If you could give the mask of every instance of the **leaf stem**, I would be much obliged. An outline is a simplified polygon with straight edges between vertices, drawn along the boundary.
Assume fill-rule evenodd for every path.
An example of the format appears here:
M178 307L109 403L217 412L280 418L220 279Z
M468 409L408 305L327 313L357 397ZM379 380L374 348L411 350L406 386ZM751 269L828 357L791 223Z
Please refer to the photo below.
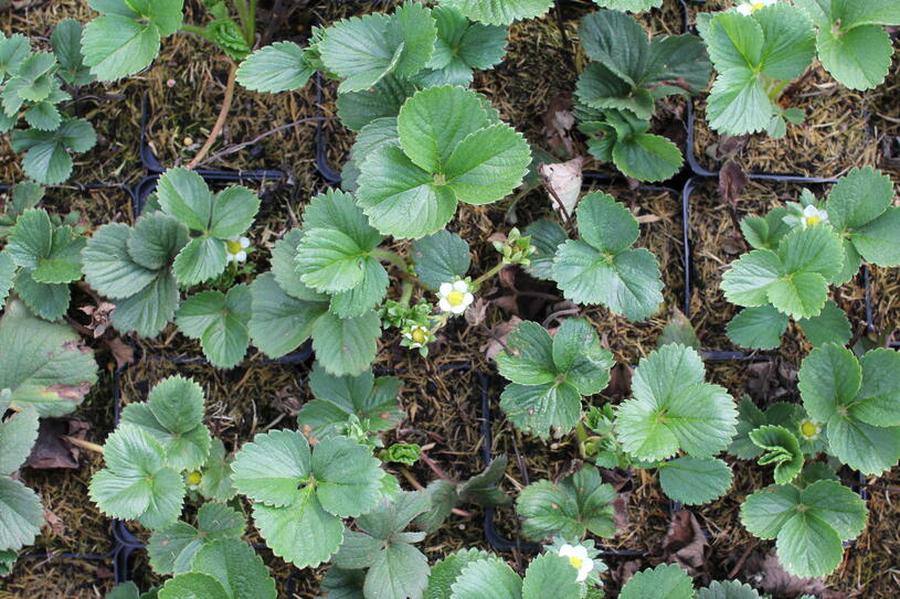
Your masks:
M207 33L206 29L207 28L187 23L183 23L181 26L181 30L187 33L191 33L199 36L212 43L216 43L208 33Z
M400 303L405 307L409 307L411 301L412 295L414 288L412 281L408 280L403 280L401 288L401 292Z
M409 269L409 265L404 258L395 252L380 248L376 248L369 252L370 256L371 256L395 266L405 273L407 273Z
M66 435L62 435L61 438L74 445L80 448L97 453L102 455L104 452L104 448L97 444L78 438Z
M471 285L476 290L486 281L496 275L508 265L502 260L493 267L474 280Z
M189 171L195 168L203 159L206 156L224 127L232 102L234 93L236 78L237 65L233 62L229 60L230 65L223 103L216 121L206 141L199 151L186 167Z

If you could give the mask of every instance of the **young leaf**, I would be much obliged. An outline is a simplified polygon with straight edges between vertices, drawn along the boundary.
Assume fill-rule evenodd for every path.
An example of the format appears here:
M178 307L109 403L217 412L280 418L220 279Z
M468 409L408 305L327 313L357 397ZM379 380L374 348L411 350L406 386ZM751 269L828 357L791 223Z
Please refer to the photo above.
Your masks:
M675 564L661 564L652 569L647 569L636 573L623 587L620 595L620 599L691 599L694 595L693 583L690 577L682 568Z
M868 352L859 361L850 350L834 344L825 344L813 350L801 363L798 384L804 406L812 419L825 424L830 453L846 464L866 474L876 475L893 467L900 457L900 353L885 349L879 349Z
M158 599L192 599L200 597L207 599L232 599L215 577L197 572L188 572L167 580L158 593Z
M876 0L872 2L856 3L843 0L827 3L810 0L798 0L797 5L806 12L817 28L816 45L819 58L826 70L840 82L851 89L866 90L880 85L888 74L893 53L891 39L882 26L900 26L900 8L888 0Z
M713 581L707 588L699 589L697 592L696 599L761 599L761 596L749 585L736 580L730 580L726 581Z
M464 549L451 553L433 565L428 578L428 584L422 599L445 599L451 596L451 586L466 566L474 562L492 558L490 553L478 549Z
M640 460L663 460L674 455L679 449L694 457L712 457L727 447L736 431L737 414L733 400L724 388L704 382L705 371L701 358L695 350L676 344L667 344L640 361L633 374L632 387L634 397L617 406L615 426L618 438L626 452Z
M515 21L529 19L542 16L548 12L553 4L552 0L441 0L440 4L457 10L471 20L491 25L509 25Z
M577 223L581 240L568 240L558 248L553 265L553 276L567 298L582 304L601 304L618 313L622 313L631 320L641 320L654 313L662 301L662 284L656 257L647 250L631 248L639 234L638 223L624 205L605 193L597 192L586 195L581 201L577 210Z
M769 304L742 309L728 324L726 330L729 339L739 346L755 349L775 349L781 345L782 336L787 329L789 322L788 316L782 313L776 308Z
M320 441L312 450L303 434L292 431L274 431L258 435L239 451L232 466L234 487L254 501L254 518L261 534L275 554L294 563L298 567L314 566L328 559L339 547L343 538L342 517L355 517L372 509L379 502L382 471L377 460L371 456L368 449L344 437L330 437ZM317 543L311 544L305 541L312 530L316 531Z
M67 283L81 278L81 251L85 244L84 238L78 236L72 228L66 225L54 226L51 222L49 214L44 209L28 209L17 218L15 226L11 230L5 252L18 266L29 270L33 279L40 283Z
M209 455L211 440L209 430L202 424L205 398L202 388L192 380L176 375L163 380L152 388L145 403L133 403L126 406L122 413L122 422L131 424L155 439L164 450L167 465L178 471L196 469L204 464Z
M577 581L577 569L572 566L567 558L551 552L544 552L531 561L526 571L522 586L522 599L542 599L546 597L574 598L582 596L585 587Z
M107 466L92 477L89 489L90 496L104 514L114 518L139 520L144 526L151 529L167 527L176 521L181 512L185 489L181 475L166 464L165 449L151 436L135 425L125 423L121 425L108 437L104 447L104 458Z
M182 19L183 0L147 0L139 2L127 0L90 0L90 6L102 14L84 27L81 42L85 65L91 67L91 71L100 81L112 81L134 74L150 65L159 53L161 39L172 35L181 27Z
M748 16L732 11L718 13L708 19L697 21L700 34L706 43L710 57L718 73L708 101L707 116L710 126L717 131L730 135L739 135L767 130L779 110L768 93L770 82L789 80L799 76L810 64L815 52L814 34L807 19L799 9L783 1L759 9Z
M662 0L594 0L594 3L602 7L619 11L636 12L642 12L654 8L659 8L662 4Z
M229 289L227 294L217 291L205 291L188 298L181 306L176 316L176 323L180 331L187 336L201 341L202 350L211 363L218 368L232 368L240 362L246 353L249 342L248 324L251 316L251 294L249 286L240 283Z
M485 559L475 560L467 563L451 586L451 599L522 599L522 580L508 564L497 556L493 555Z
M658 464L660 485L667 496L686 505L699 505L713 501L721 497L730 489L732 482L732 472L727 463L720 459L712 458L697 458L689 456L684 456Z
M435 20L437 34L434 52L427 66L427 70L415 78L426 86L448 84L467 86L473 82L473 69L489 69L501 62L506 50L507 28L471 22L457 10L448 6L438 6L431 10Z
M378 341L381 335L381 320L376 312L370 311L358 317L342 319L329 312L325 313L317 319L312 328L313 346L317 359L329 373L338 376L350 375L355 376L367 370L371 365L377 353Z
M508 336L507 349L495 358L501 375L510 380L501 397L501 407L517 428L545 437L556 427L563 431L570 431L579 419L581 412L581 397L598 393L607 386L613 361L611 353L601 346L597 334L585 319L571 319L565 321L554 338L537 323L526 321Z
M315 364L309 376L309 385L315 399L304 404L298 415L298 425L305 435L320 439L335 435L346 434L346 427L351 416L355 416L367 432L376 433L386 430L399 423L404 418L398 400L401 384L400 378L392 377L376 377L370 372L354 376L334 376L327 373L319 364Z
M81 47L82 27L80 23L73 19L65 19L57 24L51 36L51 45L61 68L56 73L68 84L78 88L93 81L94 77L84 63Z
M293 42L281 41L259 49L254 52L242 61L237 71L236 81L246 88L255 91L272 93L295 90L303 87L315 72L315 68L306 61L303 49Z
M391 73L403 78L410 78L424 68L431 58L436 38L435 22L429 9L415 2L409 2L399 7L393 15L377 13L342 20L324 30L322 41L317 45L324 65L343 80L337 90L341 93L367 90Z
M784 218L788 213L787 209L779 206L769 211L764 217L756 216L749 216L742 219L740 223L741 230L747 242L755 249L768 249L776 252L781 238L791 230L791 226L784 222Z
M11 146L15 152L25 152L22 165L27 176L37 182L49 185L62 183L70 176L73 166L72 153L85 153L96 144L96 134L91 124L83 119L72 118L63 120L60 126L52 131L41 131L37 129L15 130L11 136Z
M774 476L776 484L782 485L790 483L800 474L804 464L804 456L797 438L787 429L782 426L764 425L750 432L749 437L753 443L765 451L758 461L760 465L775 464Z
M522 529L523 535L530 539L541 540L556 536L582 539L587 532L598 536L613 537L616 529L613 517L613 501L616 495L611 485L602 483L597 467L585 465L580 470L556 484L543 480L530 484L521 491L517 500L517 512L523 520Z
M465 277L471 265L470 249L468 243L457 234L442 230L429 236L415 241L412 246L411 256L414 262L416 274L424 285L435 291L439 288L442 283L451 282Z
M198 487L198 491L206 499L223 502L231 500L236 493L231 481L231 458L227 456L223 443L217 438L213 438L208 458L201 471L201 481Z
M866 504L856 493L837 482L829 480L820 480L801 490L794 487L773 485L750 495L741 507L741 519L745 527L754 535L764 539L776 539L776 550L780 561L788 572L801 577L824 576L832 572L839 564L843 555L842 541L855 538L864 528L867 516Z
M852 327L846 314L833 300L829 299L818 316L797 321L798 326L803 332L809 342L815 347L828 343L836 343L841 346L848 343L852 337Z
M185 522L180 521L168 527L153 532L147 547L151 566L156 574L175 574L190 571L194 557L202 547L220 539L240 539L246 529L244 516L232 508L216 503L205 503L198 510L196 527Z
M285 355L298 347L312 335L315 323L328 311L329 301L327 297L306 288L299 280L299 275L286 274L297 278L296 284L288 288L290 292L277 283L278 272L293 272L293 262L291 258L288 268L275 270L279 250L285 251L280 240L273 251L273 273L266 273L256 278L250 286L252 314L248 325L250 336L254 344L268 356L275 358Z
M10 401L13 408L19 410L34 408L41 417L58 417L68 414L78 406L97 379L97 366L92 353L81 345L80 338L69 326L44 321L30 314L24 305L17 301L10 301L0 321L0 390L10 389Z
M418 92L403 105L398 116L399 146L381 147L360 164L358 202L374 227L383 233L400 238L419 238L442 229L454 215L459 202L481 205L502 199L521 183L531 161L530 150L523 137L510 127L497 121L485 108L483 99L473 92L454 86L437 86Z

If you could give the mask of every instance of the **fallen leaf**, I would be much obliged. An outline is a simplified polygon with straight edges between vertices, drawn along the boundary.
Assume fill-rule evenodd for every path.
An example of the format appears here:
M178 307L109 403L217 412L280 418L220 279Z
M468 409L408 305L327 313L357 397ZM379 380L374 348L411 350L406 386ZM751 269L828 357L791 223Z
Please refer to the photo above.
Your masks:
M466 310L464 314L465 319L470 326L478 326L484 322L487 308L490 302L480 297L478 297Z
M584 161L583 157L579 156L565 162L550 164L540 164L539 172L550 196L550 201L554 210L561 212L560 201L569 217L573 215L581 193L582 185L582 169Z
M90 330L95 338L99 338L105 333L109 326L112 313L115 309L115 305L109 302L101 302L96 306L91 305L80 307L79 310L91 318L91 322L85 327Z
M626 529L629 521L628 514L628 501L630 496L630 492L625 492L623 493L617 493L615 498L612 503L614 511L613 514L613 519L617 530L622 531Z
M64 440L63 435L84 440L90 428L90 424L82 420L45 418L40 420L38 437L30 455L24 465L34 469L75 469L79 468L80 449Z
M667 561L671 563L677 563L688 571L692 576L696 576L704 567L706 560L706 549L708 545L704 532L693 514L686 510L680 510L673 515L670 525L663 542L663 550L667 556Z
M66 531L66 527L62 519L49 509L44 508L45 529L49 529L51 537L60 537L64 535Z
M626 397L630 395L631 389L632 369L627 365L618 363L613 366L611 373L610 382L607 388L608 393L615 397Z
M490 338L479 348L488 360L492 360L498 354L506 348L506 341L508 336L523 320L516 316L512 316L509 320L492 327L489 333Z
M574 144L572 138L571 131L575 123L575 118L571 111L572 99L570 92L563 92L553 98L543 119L544 123L543 132L549 148L566 156L574 155Z
M748 183L748 179L741 166L736 162L732 160L728 160L724 164L719 172L719 193L721 201L735 207L739 198Z
M846 599L847 593L830 590L821 579L811 578L801 578L788 573L782 567L774 552L770 552L764 558L757 554L750 557L746 562L744 579L751 583L761 591L780 597L798 597L805 594L814 596L820 599Z
M640 224L648 224L658 222L662 220L659 216L651 214L641 215L636 217L637 222Z
M135 359L133 347L127 343L120 337L114 337L105 341L117 365L117 370L133 364Z

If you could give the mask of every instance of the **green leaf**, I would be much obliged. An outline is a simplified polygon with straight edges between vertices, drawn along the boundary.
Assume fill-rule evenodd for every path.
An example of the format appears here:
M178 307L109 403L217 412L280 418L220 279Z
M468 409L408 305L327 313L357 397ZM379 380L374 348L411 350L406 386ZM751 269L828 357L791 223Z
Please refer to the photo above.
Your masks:
M0 80L18 71L22 61L28 56L31 50L30 45L30 40L22 34L15 33L8 37L4 34L0 40Z
M202 547L220 539L240 539L246 529L244 516L232 508L216 503L205 503L199 508L196 527L180 521L169 527L154 531L147 547L151 566L156 574L175 574L190 571L194 557Z
M615 492L611 486L601 482L600 474L596 467L586 465L574 474L557 484L544 480L530 484L521 491L516 504L517 512L523 520L522 529L523 535L532 540L541 540L556 536L582 539L587 532L604 537L612 537L616 530L613 515L614 510L612 503L615 498Z
M41 417L58 417L70 413L79 405L97 379L97 366L92 353L81 345L80 338L69 326L47 322L30 314L23 304L17 301L10 301L0 321L0 390L9 389L11 405L16 411L33 407Z
M11 146L15 152L26 152L21 164L27 176L40 183L50 185L64 182L71 174L73 163L70 153L85 153L96 144L96 134L91 124L86 119L64 119L59 128L53 131L41 131L36 129L18 130L13 131L11 137Z
M624 206L605 193L596 192L583 197L577 210L577 220L581 241L567 241L558 248L553 267L554 278L567 298L582 304L601 304L633 320L643 319L655 312L662 301L662 286L656 257L647 250L629 248L638 237L638 223Z
M252 300L249 286L240 284L228 290L227 295L217 291L201 292L187 299L181 306L176 316L176 322L180 331L191 338L200 340L203 351L210 363L218 368L232 368L240 362L246 353L249 343L248 325L251 315L251 306Z
M217 579L209 575L196 572L186 572L168 580L158 592L158 599L198 599L202 597L206 599L231 599Z
M318 296L310 291L308 299L299 299L290 295L280 287L272 273L265 273L254 280L250 287L252 299L252 314L248 325L250 336L254 344L268 356L275 358L285 355L298 347L311 336L315 324L328 310L327 298Z
M262 559L249 544L232 538L222 538L202 544L191 563L191 571L208 575L218 580L231 599L273 599L277 598L275 581L270 575Z
M867 512L865 503L856 493L832 480L820 480L801 490L788 486L770 486L749 496L741 508L741 520L751 533L765 539L777 538L776 549L780 561L790 573L801 577L827 575L839 565L842 555L842 541L854 538L864 529Z
M553 4L552 0L441 0L441 5L454 8L471 20L491 25L508 25L518 20L524 20L539 17L547 13Z
M713 581L707 588L699 589L697 592L696 599L761 599L757 591L747 584L734 580L727 581Z
M360 374L369 368L377 353L378 341L381 334L381 322L377 312L371 311L358 317L342 319L330 313L323 314L312 326L313 346L317 359L329 373L339 376Z
M25 269L20 269L16 275L14 285L14 291L27 306L30 311L41 318L50 321L60 321L67 312L71 296L68 284L50 284L40 283L34 280L32 271Z
M165 464L165 449L152 437L136 426L129 424L122 424L108 437L103 449L106 467L92 477L89 489L90 496L103 513L115 518L140 520L143 525L151 529L167 527L176 521L181 512L185 490L181 475Z
M640 12L648 10L652 8L659 8L662 4L662 0L594 0L595 3L602 7L620 11L635 12Z
M490 556L489 558L472 561L465 565L459 575L451 586L451 599L522 599L522 580L505 561L496 556Z
M44 521L43 510L38 495L19 481L5 476L0 476L0 507L3 511L4 516L0 522L0 551L13 550L17 551L26 545L30 545L39 533Z
M635 574L623 587L620 595L620 599L691 599L694 595L692 580L682 568L674 564L660 564L654 568L641 571Z
M363 592L363 587L366 573L362 570L346 570L333 566L326 572L321 584L321 590L326 591L328 599L365 599Z
M379 13L345 19L325 29L322 40L318 45L324 65L343 80L338 88L340 93L367 90L391 73L407 78L419 72L431 58L436 37L435 23L428 8L416 3L406 3L390 16Z
M311 470L311 450L304 436L292 431L278 430L263 434L257 434L252 442L244 445L237 454L232 465L232 480L238 491L256 501L275 507L287 506L303 498L308 487L301 488L301 484L308 483Z
M275 281L284 293L294 298L307 301L318 301L327 303L328 297L315 291L304 285L300 279L300 275L296 270L296 256L299 243L303 236L302 229L291 229L279 240L274 245L270 259L272 271Z
M82 254L85 279L88 284L98 292L112 299L123 299L133 295L151 284L158 277L157 269L146 268L133 259L129 251L129 241L132 236L132 229L123 223L110 223L99 227L88 241ZM159 218L154 215L140 218L138 223L143 232L134 236L139 238L154 239L149 233L157 234L160 228L155 225L168 223L153 223ZM135 254L142 258L142 262L148 263L152 259L154 264L160 264L162 256L158 252L149 250L147 244L141 244L141 248ZM183 237L185 243L187 235L185 231Z
M739 346L754 349L777 349L781 344L781 338L787 329L789 318L772 305L764 304L764 305L743 309L727 324L726 331L729 339Z
M0 477L12 475L28 458L38 435L38 413L34 410L28 409L22 412L15 412L4 421L0 421ZM7 401L0 400L0 407L4 413L9 407Z
M281 41L259 49L242 61L237 72L236 80L244 87L253 91L273 93L296 90L304 86L315 72L315 68L305 59L303 49L293 42Z
M720 459L684 456L659 464L659 479L663 490L668 497L687 505L699 505L713 501L721 497L730 489L732 482L732 472L727 463Z
M471 260L468 243L457 234L442 230L429 236L415 241L412 246L411 256L415 266L416 274L424 285L431 289L436 291L442 283L451 282L464 277L470 268Z
M664 137L647 133L641 133L629 137L619 138L613 149L612 156L616 166L624 175L646 182L664 181L672 177L681 169L684 161L680 149L671 141Z
M526 571L522 587L522 599L540 599L551 596L560 597L581 597L584 586L576 580L577 570L570 564L568 559L553 553L546 552L541 554L531 561Z
M748 243L755 249L765 249L776 251L781 238L792 229L783 219L789 213L785 207L776 207L768 212L764 217L756 216L749 216L742 219L740 223L741 230Z
M61 68L56 73L67 83L76 87L85 85L93 81L93 77L83 62L81 47L82 25L74 19L65 19L57 24L51 36L51 45Z
M790 483L800 474L804 464L804 456L796 436L783 426L775 426L767 425L758 428L749 433L749 437L753 443L765 451L758 461L760 465L775 465L774 475L776 484L782 485Z
M553 382L557 374L553 354L553 339L545 329L537 323L529 321L524 321L508 336L506 350L497 355L496 360L500 374L511 381L523 385L540 385Z
M369 371L354 377L346 376L338 377L329 374L317 363L309 376L309 386L315 398L303 405L298 416L298 424L300 428L319 439L336 434L342 434L351 416L356 416L366 431L377 432L389 429L399 423L403 417L398 400L401 383L400 379L393 377L374 377Z
M102 81L113 81L135 73L150 65L159 52L161 38L171 35L181 28L183 0L152 0L141 2L122 0L92 0L91 7L102 13L85 27L82 35L81 44L84 55L84 64L91 67L91 73Z
M852 336L852 328L847 316L834 301L829 299L818 316L797 321L798 325L808 340L813 346L817 347L826 343L836 343L840 345L844 345L849 342Z
M0 252L0 310L4 307L6 299L10 290L13 286L17 267L13 260L9 256L6 252Z
M894 196L892 183L889 177L870 167L853 169L833 186L826 201L826 209L831 223L842 235L848 238L853 247L869 261L882 266L900 266L900 253L893 242L900 230L900 214L892 205Z
M532 247L536 248L535 253L531 256L529 265L525 267L527 272L532 276L542 280L552 280L553 260L559 246L568 239L566 232L558 223L545 219L539 219L528 226L525 230L525 234L531 238Z
M164 450L167 464L177 471L196 469L203 465L208 457L211 443L210 433L202 423L205 398L202 389L194 380L172 375L154 386L151 390L146 403L132 403L125 407L122 414L122 421L134 425L155 439Z
M477 561L491 559L491 554L479 549L461 549L450 554L438 561L432 567L428 579L428 585L422 599L445 599L451 596L451 586L466 566Z
M338 116L343 124L351 130L360 131L364 126L378 118L391 117L396 117L405 101L416 92L417 87L411 82L389 75L381 80L370 90L340 94L337 99Z
M59 127L62 121L62 116L58 109L51 103L47 101L42 101L31 106L25 113L26 122L31 126L42 131L54 131Z
M292 563L299 568L314 567L328 560L338 549L342 541L344 526L339 518L325 511L311 487L306 487L299 498L292 504L285 507L271 507L261 503L253 503L253 515L258 531L274 554ZM316 543L309 543L310 539L315 539Z
M467 86L473 81L473 69L489 69L501 62L506 50L507 28L471 22L456 9L445 6L439 6L432 9L432 16L436 19L437 35L434 52L427 66L430 71L420 78L429 85L452 84Z
M21 268L29 269L34 280L40 283L68 283L81 278L81 253L86 241L67 225L54 226L48 213L43 209L27 209L17 218L15 226L10 231L5 252Z
M230 500L236 493L231 480L231 458L227 456L223 443L217 438L213 438L208 459L204 465L201 475L201 481L198 489L200 493L206 499L224 502Z
M704 382L705 371L701 358L695 350L676 344L668 344L654 351L640 362L633 375L632 390L634 397L620 404L617 410L615 425L618 438L626 452L641 460L663 460L675 454L679 449L694 457L711 457L727 447L736 432L737 413L733 400L724 388Z

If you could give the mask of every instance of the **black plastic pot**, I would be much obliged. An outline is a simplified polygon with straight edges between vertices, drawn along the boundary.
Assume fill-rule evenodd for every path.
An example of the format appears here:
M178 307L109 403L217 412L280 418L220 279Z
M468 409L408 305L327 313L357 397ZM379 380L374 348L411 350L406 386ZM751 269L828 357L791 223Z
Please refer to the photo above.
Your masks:
M144 94L142 101L142 110L140 126L140 145L139 152L142 164L149 175L160 175L166 170L154 153L148 141L147 129L149 120L149 108L148 95ZM275 180L288 179L287 174L280 170L274 169L254 169L237 171L201 168L195 171L206 177L230 176L236 177L240 180L258 180L262 179Z
M210 171L196 170L208 184L214 185L260 183L285 180L283 176L273 177L269 176L272 172L252 171ZM142 178L131 190L133 201L133 209L135 216L140 215L149 195L155 191L160 174L152 174ZM265 201L265 196L261 196L261 201Z

